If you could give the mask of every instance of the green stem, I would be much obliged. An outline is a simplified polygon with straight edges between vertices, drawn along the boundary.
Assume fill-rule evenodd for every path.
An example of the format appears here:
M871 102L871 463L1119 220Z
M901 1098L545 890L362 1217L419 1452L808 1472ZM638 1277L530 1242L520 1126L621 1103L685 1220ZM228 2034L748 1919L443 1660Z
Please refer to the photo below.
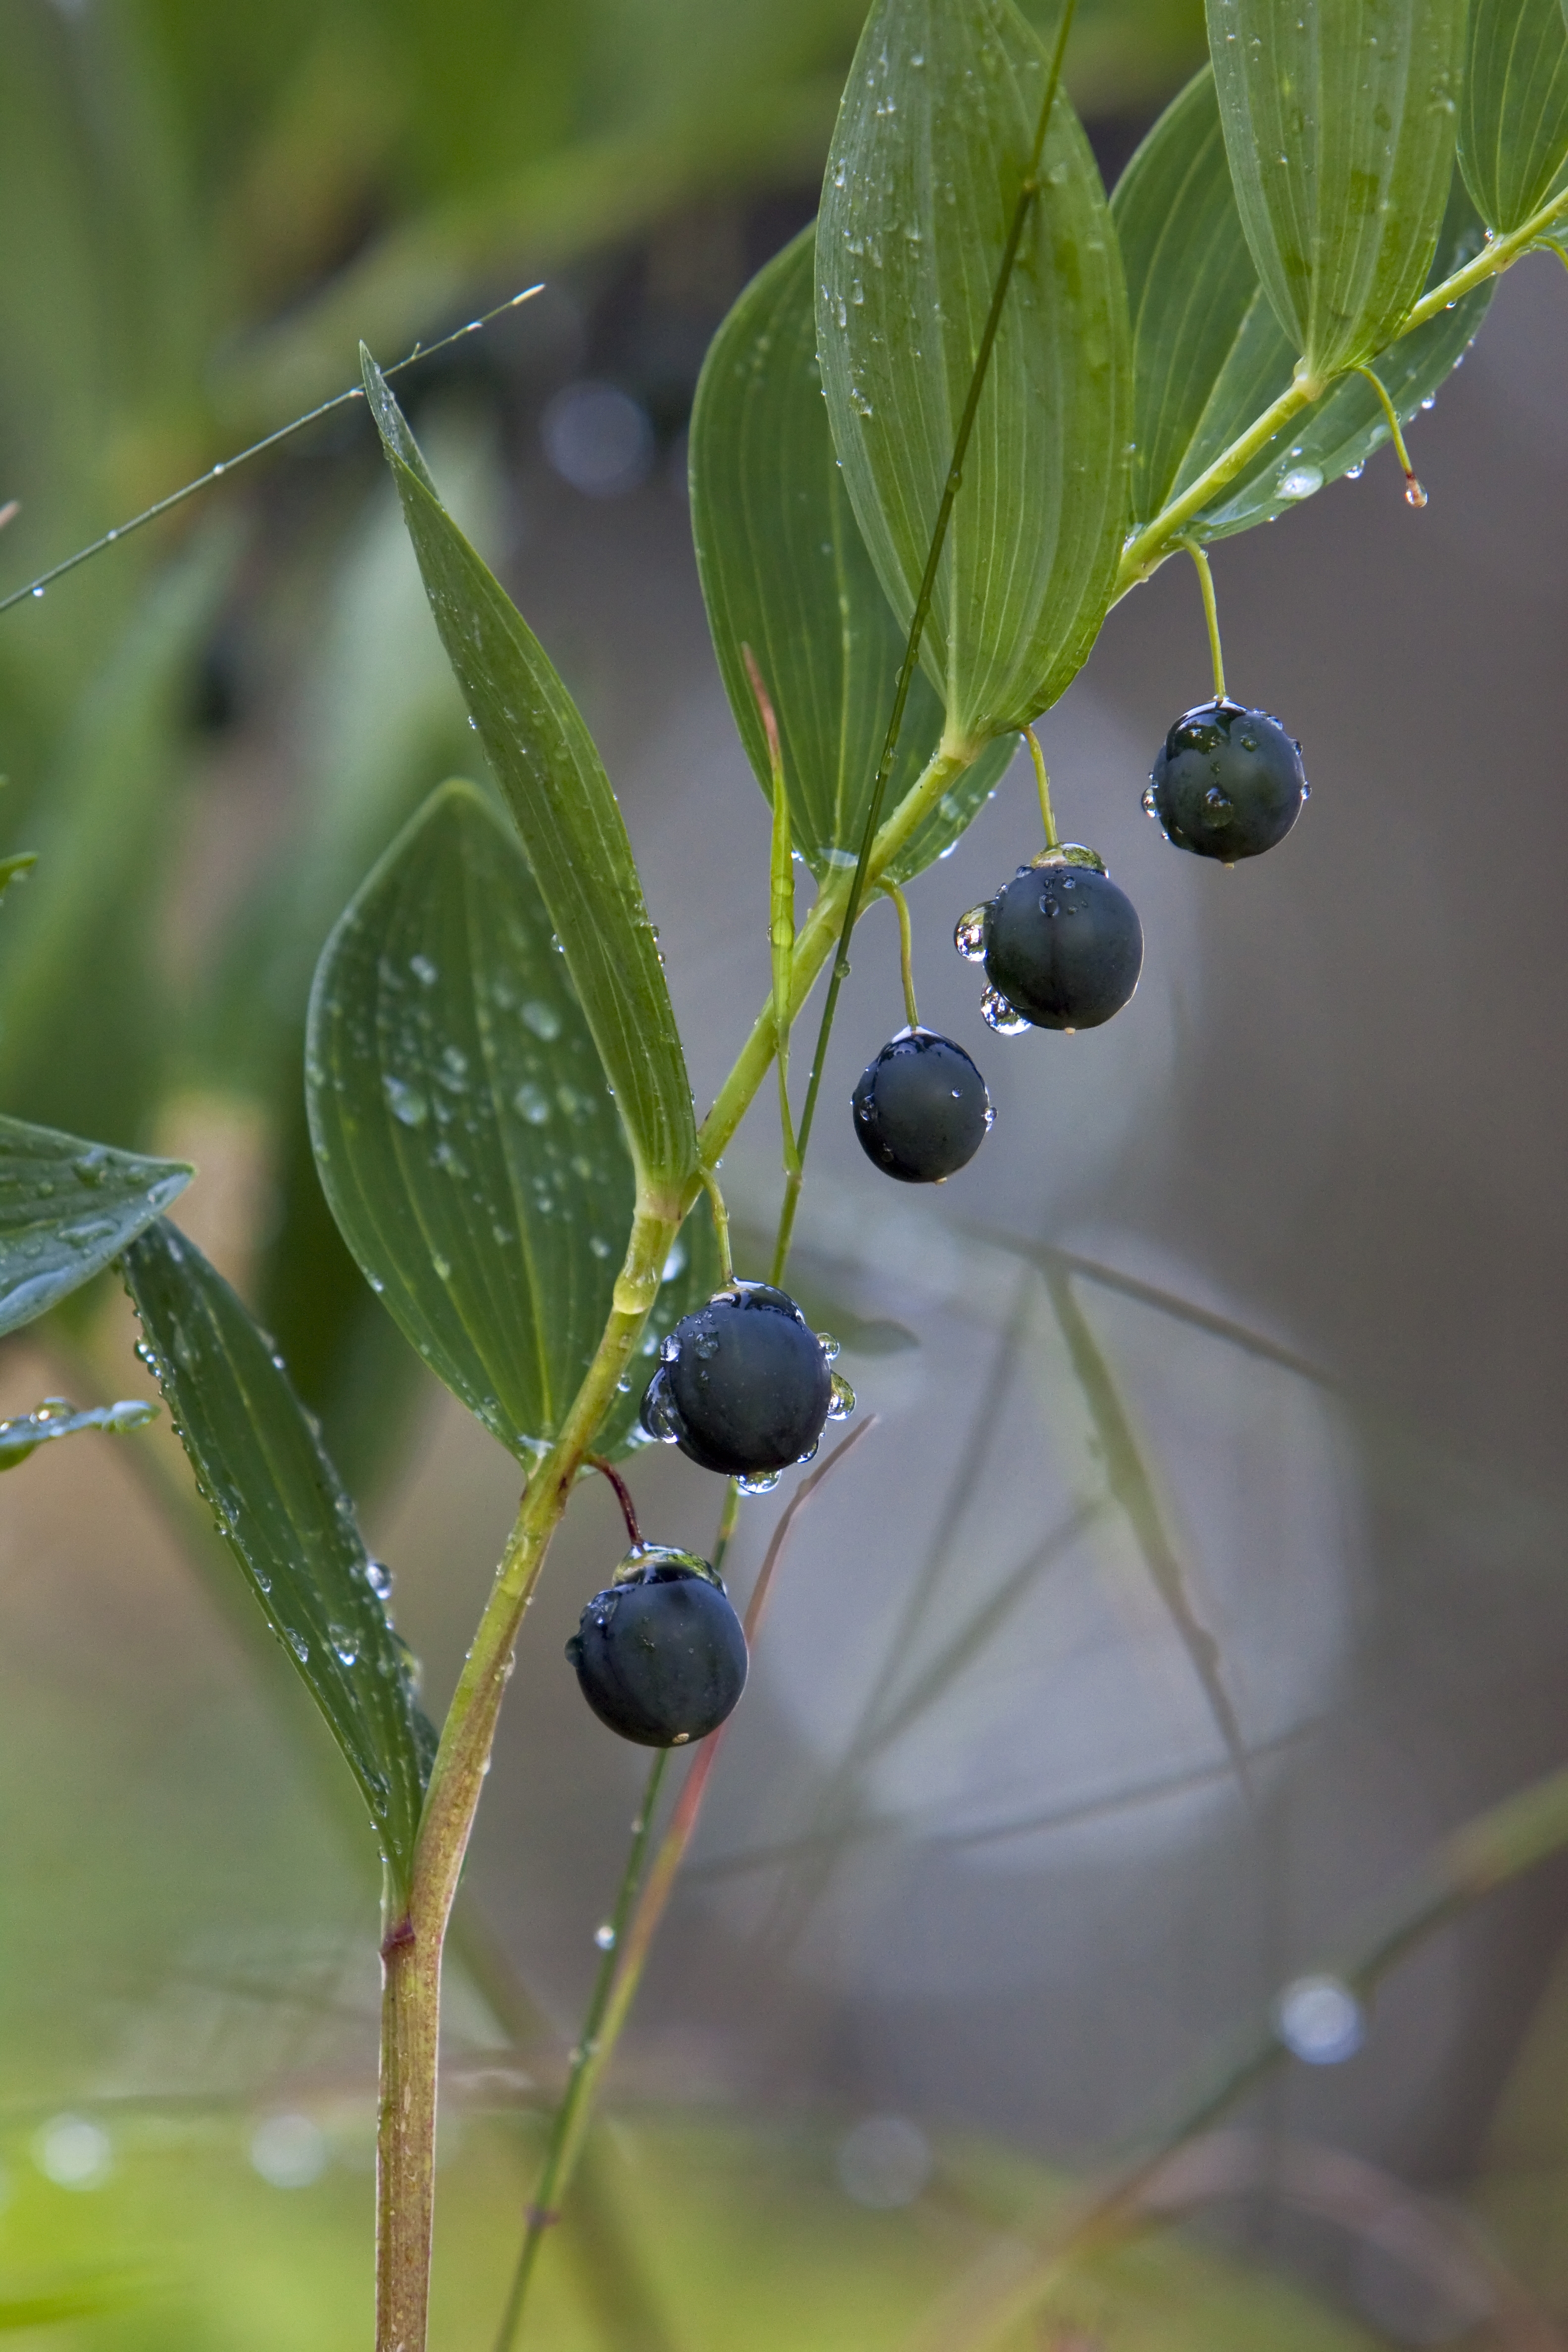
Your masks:
M708 1164L700 1162L698 1174L700 1183L709 1199L719 1252L721 1284L727 1287L733 1283L733 1275L729 1213L715 1173Z
M1198 574L1212 659L1215 701L1224 702L1227 698L1216 601L1210 562L1205 550L1194 537L1184 536L1182 543L1191 557Z
M1353 370L1371 383L1384 411L1397 457L1405 476L1406 501L1414 507L1424 508L1427 502L1427 495L1416 477L1410 459L1397 412L1381 378L1370 365L1361 364Z
M378 2141L376 2352L423 2352L426 2336L437 2093L437 2059L442 1945L484 1779L516 1639L548 1547L595 1433L633 1355L679 1223L678 1203L640 1203L604 1335L558 1438L527 1487L443 1729L421 1819L407 1910L390 1925L384 1943L381 2100Z
M903 891L897 883L885 879L879 885L880 891L891 900L896 910L899 926L901 980L908 1027L912 1031L920 1027L912 969L912 927L907 899Z
M1035 772L1039 807L1047 851L1054 851L1060 846L1057 829L1048 775L1042 750L1031 725L1024 730Z
M527 2209L523 2242L495 2342L495 2352L508 2352L519 2336L525 2300L546 2231L559 2221L560 2200L574 2169L589 2118L589 2092L595 2073L591 2063L596 2054L616 1970L618 1954L641 1881L649 1836L670 1749L659 1749L653 1759L638 1812L633 1821L630 1844L580 2039L572 2053L566 2088L552 2121L551 2134L531 2205Z
M742 1497L738 1480L732 1477L727 1483L725 1498L721 1513L710 1563L716 1572L721 1572L722 1564L738 1523Z

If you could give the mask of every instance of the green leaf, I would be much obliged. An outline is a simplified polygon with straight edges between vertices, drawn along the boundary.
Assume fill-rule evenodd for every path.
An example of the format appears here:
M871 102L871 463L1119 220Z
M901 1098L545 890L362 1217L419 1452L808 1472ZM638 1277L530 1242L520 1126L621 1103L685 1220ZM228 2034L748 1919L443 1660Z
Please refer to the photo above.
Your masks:
M1452 169L1467 0L1209 0L1210 45L1229 161L1244 226L1264 290L1288 339L1314 378L1326 378L1380 352L1394 336L1425 282L1444 215Z
M136 1156L10 1118L0 1118L0 1336L15 1330L43 1314L104 1268L184 1192L195 1171L183 1163Z
M1036 169L1035 145L1051 71L1044 47L1006 0L876 0L856 56L829 159L818 232L818 339L830 424L858 522L901 627L910 625L1021 190ZM1058 92L981 396L922 644L922 660L945 705L950 740L977 742L1025 725L1059 695L1086 659L1106 610L1122 541L1131 405L1126 317L1120 261L1098 171L1070 103Z
M772 798L768 747L741 649L751 646L778 716L795 845L818 881L857 856L907 637L890 610L854 517L829 429L816 352L814 227L808 226L746 287L709 348L689 428L692 530L710 629L734 718L761 789ZM1005 739L987 750L920 829L889 872L894 881L909 880L954 843L1005 767L1014 746ZM890 812L918 779L942 737L942 708L929 681L914 675L884 806Z
M1185 490L1290 384L1296 357L1258 282L1231 184L1212 71L1206 67L1169 107L1127 167L1111 202L1126 268L1134 340L1134 514L1142 525ZM1382 409L1364 377L1344 376L1261 450L1245 472L1188 526L1201 539L1222 538L1287 512L1316 488L1362 465L1389 437ZM1403 421L1433 395L1472 341L1492 297L1489 281L1380 355L1376 367ZM1485 231L1457 173L1428 281L1435 285L1480 250Z
M0 1473L18 1466L44 1443L90 1429L121 1433L147 1426L156 1416L156 1409L143 1400L124 1400L101 1408L80 1411L65 1399L47 1398L29 1413L0 1422Z
M361 348L365 388L395 478L437 627L496 776L514 818L617 1104L641 1183L669 1199L679 1194L695 1171L697 1150L690 1087L658 953L621 814L588 730L553 667L499 583L447 516L401 411L372 358Z
M1521 226L1543 203L1568 158L1568 13L1562 0L1471 0L1465 80L1458 131L1460 166L1481 218L1495 233L1505 234Z
M528 1463L554 1438L602 1336L635 1207L634 1171L593 1036L552 940L550 919L517 839L474 786L454 781L435 793L366 880L326 945L312 993L307 1061L309 1110L321 1181L334 1216L363 1272L426 1362L508 1449ZM651 1357L665 1329L717 1285L717 1263L692 1221L686 1280L667 1283L642 1344ZM623 1444L641 1392L620 1400L600 1444Z
M416 1706L410 1654L391 1626L348 1496L268 1337L194 1244L162 1220L125 1253L125 1279L144 1334L143 1347L205 1500L276 1636L290 1654L360 1787L400 1895L405 1895L426 1776L434 1750L434 1733Z

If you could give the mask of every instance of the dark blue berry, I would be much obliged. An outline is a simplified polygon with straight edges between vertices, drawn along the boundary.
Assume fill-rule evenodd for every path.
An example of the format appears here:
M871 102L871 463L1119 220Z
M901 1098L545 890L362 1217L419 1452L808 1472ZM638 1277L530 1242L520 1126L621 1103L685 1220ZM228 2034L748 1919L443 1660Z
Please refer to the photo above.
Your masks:
M888 1175L907 1182L942 1182L972 1159L994 1120L984 1081L971 1057L955 1042L922 1028L906 1029L885 1046L858 1079L852 1096L855 1132L868 1159Z
M645 1746L666 1748L704 1738L726 1719L742 1694L747 1677L748 1654L742 1627L721 1581L708 1563L692 1554L657 1546L641 1546L624 1559L611 1586L590 1600L566 1651L587 1702L604 1723L621 1737Z
M832 1376L827 1345L809 1327L792 1298L767 1284L737 1282L677 1324L662 1344L660 1365L642 1402L641 1421L647 1434L674 1444L705 1469L753 1481L767 1479L814 1452L830 1413L837 1418L854 1399Z
M1309 793L1299 745L1272 717L1226 699L1206 703L1184 713L1172 727L1155 763L1144 803L1175 845L1226 864L1262 854L1276 845L1292 827Z
M1044 853L1015 877L994 898L961 919L954 938L961 953L984 963L991 986L981 1007L986 1020L1005 1034L1027 1024L1067 1032L1100 1025L1122 1008L1136 990L1142 960L1142 933L1137 912L1094 853L1074 844Z

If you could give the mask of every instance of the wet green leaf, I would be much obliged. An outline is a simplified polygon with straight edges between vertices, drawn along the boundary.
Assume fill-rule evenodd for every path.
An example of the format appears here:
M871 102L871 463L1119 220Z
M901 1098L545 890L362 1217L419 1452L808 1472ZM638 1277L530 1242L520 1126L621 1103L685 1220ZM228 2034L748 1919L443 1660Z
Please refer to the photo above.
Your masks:
M695 1124L689 1080L658 950L620 810L587 729L554 668L501 587L447 516L401 411L371 357L361 349L365 387L397 485L435 619L493 770L514 818L604 1066L642 1180L668 1197L679 1192L696 1168Z
M142 1400L124 1400L101 1408L79 1410L64 1399L49 1398L28 1413L0 1422L0 1473L14 1468L31 1456L41 1444L91 1429L121 1433L145 1427L155 1418L156 1408Z
M195 1171L183 1163L136 1156L16 1120L0 1118L0 1336L34 1320L100 1272L179 1196Z
M751 646L778 717L795 845L818 881L857 856L906 641L868 556L836 457L816 358L814 227L807 227L750 283L728 315L706 358L690 424L692 530L710 628L733 714L760 786L772 797L768 749L741 648ZM980 756L920 829L889 873L899 882L921 871L957 839L1005 769L1014 746L1004 738ZM942 708L927 678L916 672L884 804L890 812L916 781L942 736Z
M416 1704L412 1660L390 1623L350 1500L268 1336L193 1244L162 1220L125 1253L126 1281L144 1334L144 1349L205 1501L274 1633L294 1661L358 1783L399 1892L405 1894L422 1796L436 1737Z
M1500 235L1521 226L1542 204L1568 158L1568 16L1562 0L1471 0L1465 78L1458 129L1458 159L1472 197L1486 225Z
M1222 122L1243 224L1265 293L1291 347L1318 378L1383 352L1426 282L1447 198L1453 161L1466 16L1463 0L1210 0L1209 32Z
M1172 103L1128 165L1111 202L1126 268L1134 340L1134 513L1143 524L1181 494L1289 386L1296 356L1263 293L1246 243L1230 179L1212 71L1205 68ZM1389 437L1381 407L1364 377L1344 376L1259 452L1247 469L1188 526L1202 539L1222 538L1287 512L1319 488L1360 466ZM1472 341L1492 297L1489 281L1380 355L1376 367L1403 421L1431 398ZM1479 251L1485 232L1457 173L1428 281L1436 284Z
M527 1463L555 1436L603 1333L636 1204L633 1168L593 1036L552 940L550 919L516 837L474 786L454 781L436 793L376 866L338 924L323 953L311 1002L306 1078L318 1167L334 1217L367 1279L425 1360L505 1446ZM664 1328L716 1286L717 1267L694 1218L679 1245L685 1277L667 1283L643 1344L652 1357ZM619 1402L601 1443L622 1443L641 1391Z
M829 418L855 513L900 627L911 617L1023 183L1030 174L1050 69L1046 49L1005 0L877 0L861 38L829 158L818 233L817 333ZM1131 404L1125 305L1118 252L1097 167L1068 101L1058 92L981 397L921 649L927 673L945 704L950 738L974 742L1024 725L1059 695L1085 660L1104 614L1122 542Z

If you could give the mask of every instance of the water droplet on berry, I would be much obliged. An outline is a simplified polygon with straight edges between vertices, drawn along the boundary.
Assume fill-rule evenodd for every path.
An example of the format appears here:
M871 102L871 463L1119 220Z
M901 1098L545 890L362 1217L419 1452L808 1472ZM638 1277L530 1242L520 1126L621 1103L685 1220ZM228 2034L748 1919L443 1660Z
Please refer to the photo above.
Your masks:
M857 1402L854 1390L841 1373L834 1372L831 1383L831 1398L826 1417L831 1421L840 1421L847 1418L855 1410Z
M830 1364L837 1360L841 1351L840 1343L830 1333L824 1331L816 1335L821 1346L826 1359Z
M757 1496L770 1493L778 1486L781 1474L775 1471L757 1474L738 1478L736 1482L738 1491L744 1496Z
M984 902L972 908L960 918L954 931L954 945L959 954L969 961L983 961L984 957L986 919L989 912L989 902Z
M1158 811L1154 786L1152 782L1145 789L1142 796L1142 806L1146 815L1158 821Z
M994 987L988 987L983 996L980 1008L983 1018L993 1030L1003 1035L1016 1035L1031 1024Z

